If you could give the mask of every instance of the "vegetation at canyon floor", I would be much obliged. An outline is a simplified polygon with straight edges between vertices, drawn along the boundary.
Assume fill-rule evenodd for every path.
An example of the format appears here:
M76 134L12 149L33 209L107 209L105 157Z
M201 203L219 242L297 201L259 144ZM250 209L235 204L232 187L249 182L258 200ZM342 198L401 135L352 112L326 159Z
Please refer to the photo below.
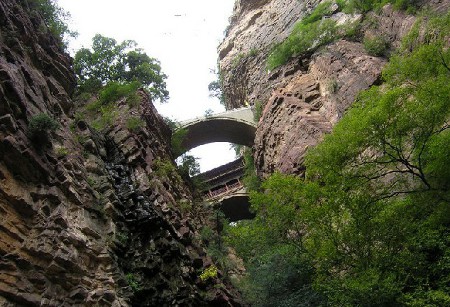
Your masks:
M383 84L362 92L354 105L325 140L307 154L305 179L289 175L275 174L262 183L261 189L251 193L251 202L257 218L228 228L226 239L244 260L249 274L240 282L246 298L256 306L450 306L450 174L449 170L450 126L450 50L447 45L450 31L450 12L442 17L420 19L383 71Z

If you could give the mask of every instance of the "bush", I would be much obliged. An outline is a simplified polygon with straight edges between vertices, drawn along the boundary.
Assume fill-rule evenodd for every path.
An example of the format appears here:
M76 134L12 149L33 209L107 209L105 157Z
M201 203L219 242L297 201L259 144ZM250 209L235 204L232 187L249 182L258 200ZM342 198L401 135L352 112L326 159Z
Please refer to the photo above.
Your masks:
M198 158L195 157L191 155L188 155L185 153L176 160L180 162L178 168L181 175L188 178L193 177L199 174L200 174L200 166L198 162Z
M201 275L199 276L202 281L207 281L205 280L216 278L217 276L218 271L216 266L212 265L211 265L203 271Z
M412 13L416 11L419 5L420 0L351 0L346 7L346 11L351 12L357 11L364 13L368 12L372 10L380 10L385 4L391 3L395 9L400 10L405 10L409 13Z
M44 20L50 32L56 37L60 40L62 46L66 48L67 42L64 41L65 37L76 37L77 33L70 30L67 24L67 20L70 18L70 14L66 12L60 7L57 5L55 0L27 0L30 7L34 12L38 12Z
M153 170L155 174L158 178L169 178L175 180L173 181L181 182L182 180L173 162L169 160L164 160L156 159L153 164Z
M255 191L259 190L261 184L261 180L258 176L255 169L254 160L251 149L246 148L244 154L244 172L243 183L245 187L246 187L248 191Z
M254 104L254 108L253 113L254 121L258 123L262 115L263 111L263 105L261 101L257 101Z
M145 126L145 123L141 118L137 117L130 117L129 119L128 117L126 124L127 128L133 132L135 132Z
M322 19L323 17L331 14L331 5L332 5L331 1L326 1L317 5L315 9L312 11L310 15L304 18L301 22L303 24L308 24L313 23Z
M179 129L174 133L173 133L171 142L172 148L172 150L175 156L179 156L180 155L184 152L186 151L182 144L182 143L186 136L188 132L188 130L183 128L184 129Z
M139 291L141 288L141 286L138 281L136 276L133 273L129 273L125 275L125 278L132 291L135 292Z
M44 113L39 114L34 116L30 119L28 126L29 137L35 141L44 141L48 139L50 133L55 131L60 126L55 120L48 115Z
M267 68L271 70L286 63L292 56L297 56L328 43L332 41L337 37L336 34L337 30L336 26L336 22L330 19L320 20L307 24L301 22L297 24L293 31L287 39L273 49L267 60Z
M386 55L386 53L389 47L389 43L384 37L380 36L376 36L372 38L371 38L366 37L363 42L365 50L367 51L369 55L376 56L381 56Z
M118 112L116 110L113 105L107 105L105 106L100 106L99 113L100 111L100 116L93 122L92 123L92 127L97 130L100 131L108 127L112 126L114 122L118 116Z
M104 105L119 100L120 98L127 97L131 96L138 89L140 85L138 82L122 83L113 81L109 83L100 91L99 96L99 101Z
M359 21L355 21L341 26L342 33L344 38L349 41L360 41L362 33L361 32L361 22Z
M61 158L67 156L69 154L69 150L65 147L63 146L59 146L55 148L55 152L57 156Z

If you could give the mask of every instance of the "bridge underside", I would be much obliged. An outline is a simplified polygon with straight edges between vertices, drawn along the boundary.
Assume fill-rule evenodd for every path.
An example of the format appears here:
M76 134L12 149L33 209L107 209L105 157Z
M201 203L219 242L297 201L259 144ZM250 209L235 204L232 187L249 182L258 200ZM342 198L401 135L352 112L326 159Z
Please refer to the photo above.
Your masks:
M250 204L248 195L240 195L238 196L233 196L222 200L220 204L220 208L222 212L223 212L225 216L230 222L234 222L242 220L252 219L256 216L250 212Z
M254 141L256 129L257 128L247 123L230 119L225 119L211 118L213 119L199 121L181 128L188 130L181 143L182 148L187 151L198 146L215 142L227 142L251 147Z

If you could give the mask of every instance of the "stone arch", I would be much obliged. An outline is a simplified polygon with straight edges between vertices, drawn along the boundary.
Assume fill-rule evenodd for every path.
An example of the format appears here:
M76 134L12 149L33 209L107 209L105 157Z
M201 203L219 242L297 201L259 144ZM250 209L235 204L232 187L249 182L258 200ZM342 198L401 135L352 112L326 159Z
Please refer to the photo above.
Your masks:
M253 120L253 114L250 108L245 108L245 109L229 111L219 114L196 119L189 121L183 122L177 131L184 131L180 144L184 152L194 148L201 145L216 142L227 142L251 147L254 142L256 130L256 124ZM179 156L183 152L177 153Z

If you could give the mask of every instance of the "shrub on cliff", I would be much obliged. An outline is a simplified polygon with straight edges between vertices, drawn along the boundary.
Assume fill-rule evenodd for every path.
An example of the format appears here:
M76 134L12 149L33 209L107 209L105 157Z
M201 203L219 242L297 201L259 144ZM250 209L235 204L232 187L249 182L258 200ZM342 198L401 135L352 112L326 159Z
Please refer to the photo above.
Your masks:
M87 48L82 48L75 54L74 63L74 68L78 81L80 91L85 92L92 92L96 91L103 85L113 82L124 83L137 82L148 91L153 99L158 99L162 101L166 101L169 95L166 87L165 79L168 77L161 71L160 62L154 58L149 57L142 49L136 47L136 42L129 40L124 41L118 44L116 40L98 34L93 37L92 50Z
M114 81L107 84L99 93L99 99L100 104L105 105L109 103L114 102L124 97L129 97L133 95L139 87L141 85L137 82L132 82L124 84Z
M363 42L365 50L371 55L374 56L381 56L385 55L389 47L389 43L388 40L381 36L377 36L373 37L366 37Z
M385 5L389 3L393 5L395 9L401 10L405 10L409 12L414 12L417 8L419 6L420 0L348 0L347 3L347 10L352 11L356 10L364 13L373 10L379 10Z
M358 22L351 24L346 24L338 26L334 20L330 19L324 18L333 14L331 1L326 1L319 4L311 13L296 24L293 30L287 38L273 48L267 60L267 68L271 70L284 64L291 58L310 52L339 38L346 37L353 41L358 35ZM393 4L394 8L411 12L417 9L419 1L415 0L337 0L338 10L349 13L360 12L364 13L376 9L380 9L385 5L389 3ZM383 55L388 48L387 41L380 37L368 39L364 42L367 51L371 54L377 56Z
M55 0L26 0L29 6L33 13L37 13L41 15L45 22L48 28L53 35L61 41L61 45L65 47L67 43L65 40L68 37L73 37L77 36L77 32L70 30L67 24L67 20L70 18L70 14L66 12L60 7L57 4Z
M286 63L292 56L297 56L328 43L334 40L336 36L336 22L330 19L321 20L325 16L331 14L331 3L329 0L318 5L312 13L296 24L292 32L286 40L274 47L267 60L267 68L271 70Z
M50 133L55 131L60 125L52 118L48 115L44 113L40 113L32 117L29 122L28 127L28 131L30 139L36 144L45 143L48 139Z

